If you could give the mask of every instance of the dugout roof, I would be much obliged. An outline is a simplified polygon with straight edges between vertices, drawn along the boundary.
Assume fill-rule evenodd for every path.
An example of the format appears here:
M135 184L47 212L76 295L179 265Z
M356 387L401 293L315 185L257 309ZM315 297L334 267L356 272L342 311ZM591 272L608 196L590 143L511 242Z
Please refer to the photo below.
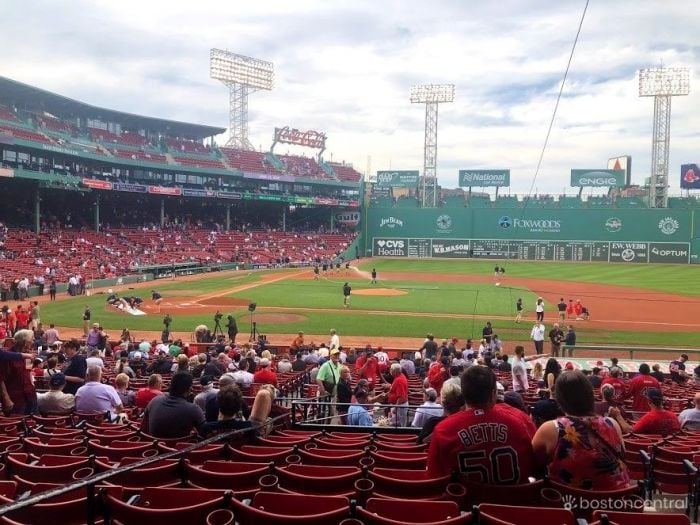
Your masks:
M61 119L87 118L120 124L124 129L133 130L144 129L148 131L180 136L192 139L201 139L223 133L225 128L183 122L139 115L100 107L85 103L20 82L0 75L0 103L11 105L33 112L46 112Z

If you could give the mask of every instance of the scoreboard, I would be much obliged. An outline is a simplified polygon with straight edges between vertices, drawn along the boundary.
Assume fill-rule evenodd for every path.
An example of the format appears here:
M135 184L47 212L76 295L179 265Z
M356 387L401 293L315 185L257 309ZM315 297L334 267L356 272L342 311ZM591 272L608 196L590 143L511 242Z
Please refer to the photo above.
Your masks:
M656 263L688 263L690 259L690 243L582 241L549 241L527 240L478 239L382 238L374 237L372 245L372 256L395 256L413 258L451 258L496 259L589 262Z

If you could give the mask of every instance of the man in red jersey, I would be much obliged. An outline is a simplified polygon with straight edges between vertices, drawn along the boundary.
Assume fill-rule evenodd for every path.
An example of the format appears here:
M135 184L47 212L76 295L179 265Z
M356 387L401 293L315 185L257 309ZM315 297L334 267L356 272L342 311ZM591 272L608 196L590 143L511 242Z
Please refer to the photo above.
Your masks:
M628 396L632 396L632 404L631 411L647 412L650 408L647 396L647 391L651 388L660 389L659 381L650 375L651 370L648 364L642 363L639 367L639 375L632 379L628 385Z
M609 376L604 379L601 384L601 387L606 384L610 384L615 390L613 397L614 402L618 404L623 403L626 396L626 386L624 381L622 378L622 370L618 367L615 366L610 368Z
M391 409L392 413L392 422L399 426L408 426L408 422L407 418L408 412L408 382L406 376L403 374L400 363L393 363L390 368L390 373L393 379L390 389L386 395L386 402L393 405L401 405Z
M466 410L451 415L437 425L433 433L428 452L427 470L429 478L448 475L457 470L470 481L491 484L512 484L525 483L535 470L531 440L535 433L534 424L516 409L505 404L496 404L496 377L491 369L479 366L472 366L461 377L462 393L466 402Z
M648 412L632 426L623 419L618 408L610 408L609 415L617 421L623 433L652 434L660 434L665 435L680 431L680 425L676 413L663 409L663 397L662 393L659 389L651 388L647 390L647 396L651 410Z
M358 379L366 379L370 385L370 391L373 389L377 381L378 361L374 356L371 347L368 346L365 352L365 354L358 357L355 364L355 369L357 373Z

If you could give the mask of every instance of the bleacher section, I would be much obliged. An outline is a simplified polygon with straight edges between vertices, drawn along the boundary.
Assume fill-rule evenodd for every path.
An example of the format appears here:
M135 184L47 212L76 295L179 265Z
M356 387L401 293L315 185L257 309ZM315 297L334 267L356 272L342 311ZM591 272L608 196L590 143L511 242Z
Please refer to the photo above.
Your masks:
M39 143L50 144L53 142L49 138L42 134L32 131L18 127L9 126L5 125L0 125L0 133L4 133L22 139Z
M292 176L299 177L317 179L329 179L328 175L318 164L315 159L307 157L290 155L276 155L283 163L285 167L285 173Z
M164 139L166 146L170 149L172 153L187 153L203 155L209 155L211 152L209 148L200 143L188 140L167 137Z
M326 164L331 167L333 172L339 180L347 181L352 182L359 182L361 179L361 174L355 170L352 166L345 165L338 163L332 163L330 162Z
M207 264L230 262L261 265L291 263L295 264L310 263L316 258L329 259L344 251L352 241L353 234L326 234L273 231L225 232L213 233L209 230L150 230L137 228L110 229L100 233L67 229L48 231L38 235L28 230L9 229L4 248L9 252L9 259L3 261L3 280L27 276L31 279L53 268L57 282L66 282L70 275L79 273L87 279L134 274L139 267L188 262Z
M148 162L167 163L167 159L165 155L135 150L112 149L111 152L117 157L129 159L134 160L140 160Z
M220 160L212 158L199 157L191 156L187 157L181 156L174 156L174 160L178 163L184 166L203 168L226 169L226 167Z
M229 166L233 168L241 171L257 173L280 174L282 173L275 169L265 158L265 153L229 148L220 148L221 153L224 155Z
M120 134L115 134L103 129L89 128L89 132L90 138L94 141L103 143L109 147L112 144L121 144L131 146L144 147L148 145L146 138L136 133L131 133L127 132Z

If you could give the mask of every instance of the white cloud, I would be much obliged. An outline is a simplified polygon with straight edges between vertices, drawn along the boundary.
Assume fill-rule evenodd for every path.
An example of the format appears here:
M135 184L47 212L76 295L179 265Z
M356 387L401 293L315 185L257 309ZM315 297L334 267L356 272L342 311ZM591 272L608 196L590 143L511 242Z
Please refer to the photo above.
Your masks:
M412 83L448 82L457 84L456 102L440 107L438 173L443 186L454 187L459 167L511 167L513 192L529 190L584 1L572 2L503 0L499 2L442 0L334 1L311 0L254 2L134 2L28 0L22 3L7 1L3 14L2 75L93 104L141 114L222 126L227 126L227 95L225 87L208 78L208 51L214 46L273 61L277 65L275 90L250 97L251 141L268 148L275 125L326 131L334 160L345 159L364 171L371 156L373 169L422 167L424 110L407 99ZM558 192L568 185L570 168L604 166L609 156L632 154L635 181L640 183L649 171L653 101L637 97L636 69L659 64L684 65L700 71L700 40L687 24L700 18L700 1L684 0L670 2L613 0L591 2L537 184L538 190ZM697 93L673 101L670 178L676 191L679 163L698 160L695 108L699 106Z

